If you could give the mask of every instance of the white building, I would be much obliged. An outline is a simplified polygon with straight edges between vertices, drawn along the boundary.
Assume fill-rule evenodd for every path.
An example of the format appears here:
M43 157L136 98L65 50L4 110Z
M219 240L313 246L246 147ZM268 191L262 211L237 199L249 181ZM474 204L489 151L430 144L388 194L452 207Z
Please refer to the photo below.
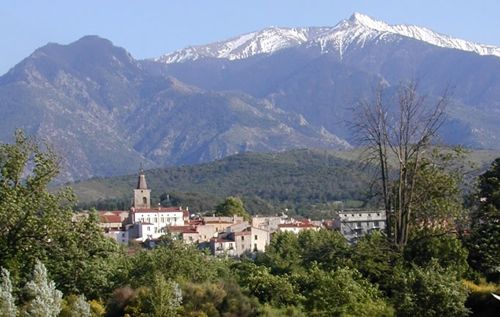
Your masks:
M348 210L344 211L339 211L334 220L333 228L339 230L346 239L351 242L354 242L364 235L374 230L385 230L386 218L386 214L384 210L366 211L368 210Z
M145 241L149 239L156 239L165 234L168 226L184 226L186 217L189 218L189 210L183 210L182 207L174 207L166 208L158 206L159 207L152 208L150 204L150 194L151 190L148 188L145 175L142 169L139 174L137 185L134 191L134 203L129 213L129 237L138 241Z

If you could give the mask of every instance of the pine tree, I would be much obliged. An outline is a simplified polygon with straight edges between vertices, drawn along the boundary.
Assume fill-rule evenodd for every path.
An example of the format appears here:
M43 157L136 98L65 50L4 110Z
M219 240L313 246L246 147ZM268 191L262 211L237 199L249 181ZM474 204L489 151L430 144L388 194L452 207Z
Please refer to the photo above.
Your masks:
M46 267L39 261L36 262L32 281L28 282L25 287L26 293L31 299L25 307L25 315L32 317L57 317L61 310L62 298L62 292L57 290L53 281L48 280Z
M15 304L15 299L12 294L12 284L10 278L10 273L5 269L1 267L1 272L0 295L0 316L5 317L15 317L17 313L17 308Z

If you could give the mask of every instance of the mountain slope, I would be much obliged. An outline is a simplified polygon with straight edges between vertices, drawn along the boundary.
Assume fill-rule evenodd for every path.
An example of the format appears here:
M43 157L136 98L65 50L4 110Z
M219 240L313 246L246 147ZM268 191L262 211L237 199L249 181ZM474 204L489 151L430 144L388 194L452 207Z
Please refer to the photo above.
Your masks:
M284 111L265 101L240 93L212 92L184 84L172 77L152 74L146 70L123 49L113 46L111 42L94 36L89 36L68 45L49 44L39 49L0 78L0 110L3 115L0 119L0 140L7 141L12 137L16 128L24 128L27 133L41 137L53 144L64 159L61 179L66 181L91 177L122 174L134 171L142 162L147 167L208 161L244 151L274 151L300 147L322 147L347 148L350 144L319 127L311 125L299 115Z
M309 46L319 46L324 54L333 48L343 54L344 49L352 45L363 46L366 42L377 41L389 42L398 40L398 35L441 47L473 52L482 55L492 55L500 57L500 47L479 44L438 33L426 28L413 25L391 25L359 13L354 13L349 19L343 20L333 27L319 27L285 28L273 27L235 37L228 40L206 45L201 45L182 49L154 59L154 61L168 64L195 60L203 58L212 58L234 60L242 59L261 54L273 54L283 49L300 46L305 44Z
M394 102L393 97L400 83L410 80L418 80L420 92L428 97L429 103L439 97L448 89L451 93L450 103L447 109L449 120L443 130L442 138L444 142L484 148L500 148L500 127L497 123L500 119L500 60L498 56L498 48L457 40L420 27L399 25L393 26L355 13L350 19L342 21L333 27L293 29L306 37L299 42L277 34L277 28L253 33L251 40L241 41L237 37L229 43L243 43L232 51L230 58L214 49L204 53L203 47L189 48L196 52L178 62L174 62L175 56L183 51L167 55L171 62L161 58L155 63L148 61L143 64L153 63L164 74L175 76L184 81L207 89L243 91L256 97L267 99L282 109L300 114L311 124L324 127L330 132L352 143L354 139L347 123L352 121L353 110L360 100L372 98L379 82L387 88L388 101ZM249 52L248 48L260 46L261 34L266 34L274 32L270 39L279 44L275 50L252 51L251 55L237 55L239 51ZM216 45L222 47L226 41Z

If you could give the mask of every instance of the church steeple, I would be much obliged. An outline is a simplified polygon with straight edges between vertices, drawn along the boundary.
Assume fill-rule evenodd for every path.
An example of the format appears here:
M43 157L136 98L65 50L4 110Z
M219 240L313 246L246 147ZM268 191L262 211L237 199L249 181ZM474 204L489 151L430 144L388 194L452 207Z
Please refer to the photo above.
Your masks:
M139 172L139 175L136 189L148 189L144 172L145 171L141 168Z
M148 189L145 175L144 171L141 166L138 177L137 186L135 190L134 188L134 208L150 208L150 189Z

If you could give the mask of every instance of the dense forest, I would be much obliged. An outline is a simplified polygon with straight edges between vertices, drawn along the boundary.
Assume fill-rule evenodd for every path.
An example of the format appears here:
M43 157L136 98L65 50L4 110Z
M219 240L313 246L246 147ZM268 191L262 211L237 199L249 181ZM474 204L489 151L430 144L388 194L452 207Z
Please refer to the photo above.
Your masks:
M236 155L217 161L200 165L150 170L146 172L148 185L152 190L152 200L165 205L178 205L187 206L194 211L204 211L211 210L227 196L238 196L242 198L249 212L267 214L283 212L286 208L290 213L311 214L311 209L320 210L325 207L329 209L341 200L351 206L360 206L371 202L370 183L373 177L373 169L370 165L351 160L340 158L332 152L305 149L276 153L248 153ZM80 208L115 209L128 209L132 190L135 186L136 175L103 179L94 179L73 184L74 191L81 200ZM98 201L90 201L96 197L103 197Z
M297 235L290 233L275 233L266 252L238 259L213 257L204 251L165 236L156 248L147 250L133 244L125 249L102 235L95 213L79 218L74 213L75 198L71 190L48 191L48 185L58 171L57 160L53 152L18 132L15 144L0 144L0 252L0 315L12 317L101 316L164 316L420 316L493 316L500 310L500 303L490 293L500 293L500 158L495 160L477 179L477 186L466 209L456 174L450 173L437 161L432 164L424 163L419 171L416 192L426 200L415 200L413 207L415 217L411 219L409 239L404 245L398 244L383 232L375 232L362 238L355 244L349 244L339 232L330 230L304 231ZM439 157L447 161L448 155Z
M253 214L274 214L286 211L291 215L300 215L311 218L322 219L328 218L333 210L340 208L378 207L380 200L373 182L377 175L373 166L362 159L363 151L335 151L300 149L275 153L247 153L231 156L221 160L199 165L150 170L146 171L148 184L152 191L153 202L168 206L188 206L190 210L196 212L211 211L228 196L238 196L242 198L248 211ZM129 210L132 190L136 184L137 175L128 175L119 177L97 178L70 184L79 200L78 209L117 210ZM467 166L467 176L464 180L464 186L471 190L474 183L474 177L484 170L498 152L483 150L476 150L467 153L463 161Z

